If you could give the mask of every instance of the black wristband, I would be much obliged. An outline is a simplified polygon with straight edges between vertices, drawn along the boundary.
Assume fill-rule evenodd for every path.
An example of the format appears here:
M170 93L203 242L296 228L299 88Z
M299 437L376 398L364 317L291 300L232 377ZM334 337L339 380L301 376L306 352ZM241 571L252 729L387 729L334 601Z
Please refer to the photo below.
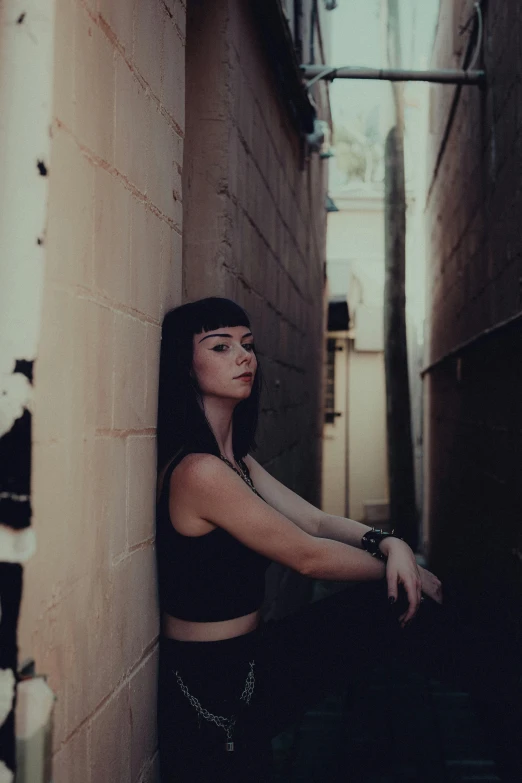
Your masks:
M385 539L389 537L400 538L394 534L394 531L388 532L379 529L373 528L362 536L361 543L362 548L370 554L383 562L387 563L387 557L379 548L380 543Z

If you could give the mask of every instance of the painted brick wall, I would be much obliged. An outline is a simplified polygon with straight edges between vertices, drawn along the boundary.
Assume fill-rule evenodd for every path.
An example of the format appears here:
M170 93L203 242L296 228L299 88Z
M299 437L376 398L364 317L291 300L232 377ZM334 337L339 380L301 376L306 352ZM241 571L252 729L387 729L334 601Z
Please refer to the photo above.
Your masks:
M106 0L57 0L55 39L54 90L48 219L44 240L47 251L41 344L35 370L33 473L34 526L38 540L37 552L26 568L20 631L21 657L32 656L56 694L54 742L54 777L55 783L133 782L152 780L155 774L155 678L158 624L153 543L154 529L156 390L161 318L165 310L181 301L181 180L184 127L185 7L180 0L129 2Z
M520 412L522 356L522 322L516 318L522 314L522 235L520 231L522 140L522 89L518 75L520 71L522 10L518 4L484 3L484 54L480 61L487 72L487 86L482 89L464 87L458 94L453 87L431 87L429 183L427 218L429 320L427 364L437 363L426 376L429 449L427 462L428 528L434 557L448 566L460 570L464 562L471 582L488 579L492 571L513 589L521 589L522 501L519 472L522 461L522 433ZM472 48L471 25L463 35L459 30L473 14L473 2L443 0L435 45L433 67L460 67ZM513 318L511 326L497 327ZM487 340L483 332L492 329Z
M187 30L187 118L186 165L184 171L184 298L190 300L209 295L225 295L241 303L250 314L266 383L259 432L259 449L255 456L270 472L312 502L320 503L320 418L326 213L324 208L326 169L316 154L308 161L302 160L299 138L279 97L275 78L249 11L249 4L231 0L225 3L200 2L188 3Z

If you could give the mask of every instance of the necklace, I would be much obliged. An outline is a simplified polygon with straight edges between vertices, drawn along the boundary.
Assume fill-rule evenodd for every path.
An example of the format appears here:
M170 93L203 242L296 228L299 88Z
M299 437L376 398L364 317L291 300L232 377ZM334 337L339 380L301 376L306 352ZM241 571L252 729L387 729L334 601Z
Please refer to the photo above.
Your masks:
M257 491L251 479L247 469L242 460L238 460L239 471L227 458L220 454L221 460L225 462L236 474L240 476L243 480L251 489L258 497L261 497Z

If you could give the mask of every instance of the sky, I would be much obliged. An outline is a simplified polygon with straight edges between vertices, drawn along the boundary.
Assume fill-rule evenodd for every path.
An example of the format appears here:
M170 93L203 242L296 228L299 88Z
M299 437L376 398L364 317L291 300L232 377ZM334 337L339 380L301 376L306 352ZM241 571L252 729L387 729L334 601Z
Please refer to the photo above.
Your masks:
M378 12L383 4L380 0L339 0L337 8L331 12L331 64L335 66L350 65L373 67L383 67L387 65L383 48L383 34ZM399 11L401 18L401 39L403 55L403 68L428 68L440 0L399 0ZM330 92L334 122L345 121L370 111L376 104L386 105L390 96L389 84L376 81L338 80L332 83Z

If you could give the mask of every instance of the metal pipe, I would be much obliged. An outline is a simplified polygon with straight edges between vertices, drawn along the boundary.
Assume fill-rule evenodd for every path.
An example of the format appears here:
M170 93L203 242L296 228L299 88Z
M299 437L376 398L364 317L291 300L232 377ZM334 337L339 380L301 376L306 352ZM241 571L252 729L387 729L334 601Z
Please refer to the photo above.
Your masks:
M311 80L307 87L321 79L331 81L336 78L351 79L398 81L421 81L438 83L479 85L485 80L485 70L463 70L457 69L435 70L426 70L384 69L348 66L336 67L321 65L301 65L301 71L305 79Z

